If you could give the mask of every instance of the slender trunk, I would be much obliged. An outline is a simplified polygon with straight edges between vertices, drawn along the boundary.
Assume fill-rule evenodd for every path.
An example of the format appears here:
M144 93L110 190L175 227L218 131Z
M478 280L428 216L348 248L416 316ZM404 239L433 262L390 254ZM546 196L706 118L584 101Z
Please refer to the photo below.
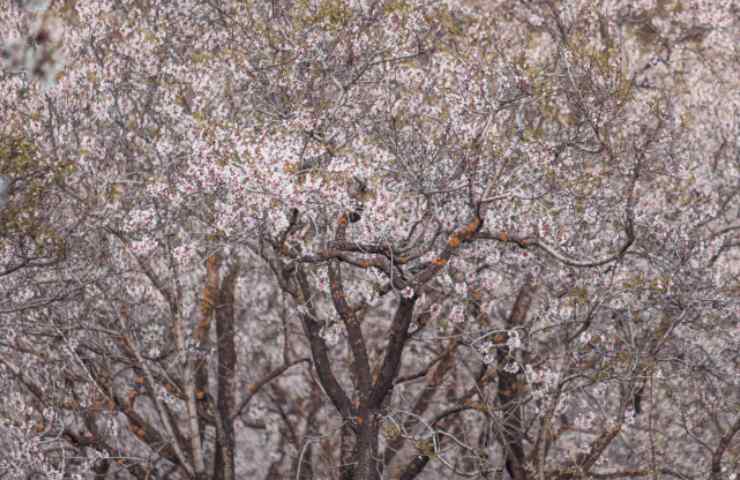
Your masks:
M505 466L512 480L527 480L528 476L525 467L525 454L523 444L524 431L520 401L520 395L523 385L516 370L519 366L509 369L516 360L507 346L500 346L497 350L498 396L503 412L503 419L501 436L506 457ZM516 299L510 316L507 322L507 328L513 329L523 326L533 299L534 289L531 278L527 278Z
M214 474L216 480L235 480L233 415L235 408L234 389L236 362L236 356L234 318L234 292L240 265L235 264L231 268L224 279L219 293L218 306L216 310L216 325L218 356L217 442L215 451Z
M352 480L354 475L355 467L353 451L353 433L349 425L344 424L341 429L340 446L340 480Z

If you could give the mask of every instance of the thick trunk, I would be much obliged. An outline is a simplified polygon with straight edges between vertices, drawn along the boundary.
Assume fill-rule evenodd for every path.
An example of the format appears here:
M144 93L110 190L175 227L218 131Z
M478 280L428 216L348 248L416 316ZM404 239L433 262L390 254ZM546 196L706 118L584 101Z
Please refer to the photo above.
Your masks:
M358 427L353 454L353 462L354 466L352 474L352 480L380 480L382 477L383 465L382 458L379 458L378 451L378 432L379 434L378 422L371 417L368 420Z
M216 329L218 341L217 347L218 357L217 416L217 439L215 451L214 476L217 480L234 480L235 476L234 457L234 443L233 416L235 412L234 386L235 382L236 358L234 315L234 292L240 265L235 264L229 271L224 280L219 293L218 306L216 313Z

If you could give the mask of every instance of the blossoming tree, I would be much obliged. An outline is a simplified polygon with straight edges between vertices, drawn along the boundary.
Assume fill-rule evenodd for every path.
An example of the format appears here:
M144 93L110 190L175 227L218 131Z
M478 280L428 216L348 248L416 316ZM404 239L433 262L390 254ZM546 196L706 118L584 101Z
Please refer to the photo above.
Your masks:
M722 2L550 2L386 0L97 1L7 2L0 17L12 29L3 52L0 178L6 187L0 212L0 358L6 452L0 467L7 478L168 478L179 479L300 478L374 479L451 478L569 479L582 478L730 478L740 459L738 402L739 196L737 11Z

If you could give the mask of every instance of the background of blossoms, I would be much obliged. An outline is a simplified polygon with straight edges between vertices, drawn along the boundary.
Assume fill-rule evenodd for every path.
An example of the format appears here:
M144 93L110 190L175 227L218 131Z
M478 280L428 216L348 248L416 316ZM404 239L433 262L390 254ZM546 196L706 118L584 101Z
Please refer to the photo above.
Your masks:
M510 478L514 480L585 478L732 479L740 460L739 378L740 108L737 5L718 1L550 2L395 0L156 1L0 0L0 61L0 378L5 398L0 413L2 478L164 478L181 479L290 478Z

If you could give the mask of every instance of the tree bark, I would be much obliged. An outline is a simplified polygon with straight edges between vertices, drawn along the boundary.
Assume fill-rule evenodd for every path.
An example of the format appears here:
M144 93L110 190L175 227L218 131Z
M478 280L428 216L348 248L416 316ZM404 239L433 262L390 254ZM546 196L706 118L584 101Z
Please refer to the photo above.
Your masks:
M235 480L233 415L235 411L234 389L235 381L236 359L234 316L234 294L236 282L239 271L239 263L232 266L223 281L219 293L218 305L216 311L217 357L218 361L217 412L217 442L215 450L214 474L215 480Z
M525 468L525 454L523 446L523 426L521 410L519 403L521 387L518 373L507 372L507 365L513 361L509 347L501 346L497 349L498 399L504 414L501 436L506 457L505 466L512 480L527 480L527 472ZM522 325L525 321L531 304L534 291L531 281L529 277L520 289L507 324L507 329L513 329Z

